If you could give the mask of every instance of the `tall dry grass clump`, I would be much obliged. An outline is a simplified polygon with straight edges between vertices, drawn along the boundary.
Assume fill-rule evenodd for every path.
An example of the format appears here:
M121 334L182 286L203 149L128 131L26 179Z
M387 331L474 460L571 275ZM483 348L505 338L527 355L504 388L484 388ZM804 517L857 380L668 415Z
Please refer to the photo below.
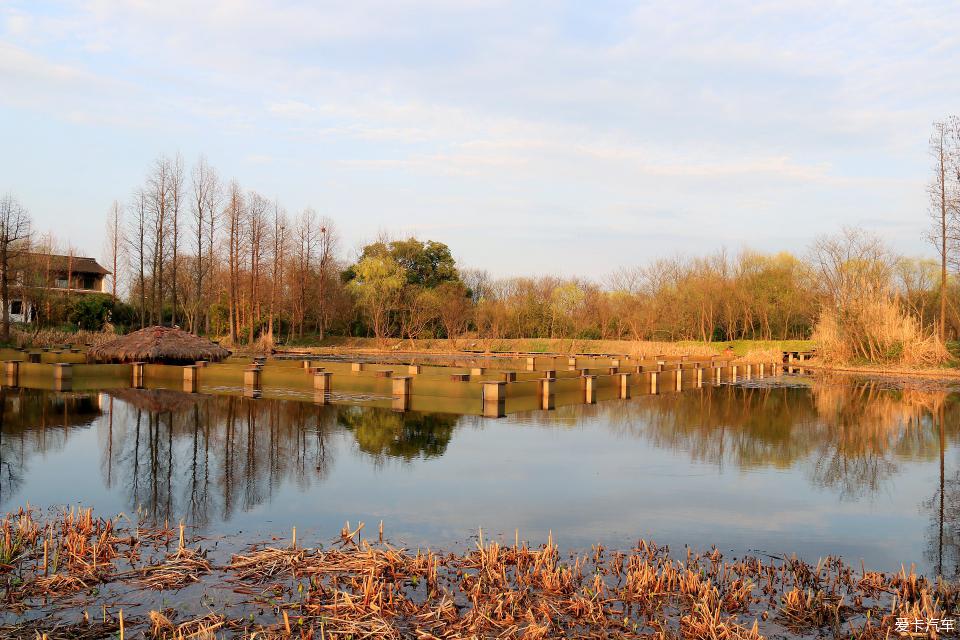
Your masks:
M945 346L934 331L924 329L919 321L905 311L897 299L879 296L847 301L842 308L826 309L822 311L814 331L813 340L818 344L818 355L825 361L835 363L866 363L917 367L922 366L939 366L951 357Z
M818 355L825 361L834 363L871 364L916 367L936 366L946 362L950 355L935 329L927 329L918 318L908 313L899 300L900 289L894 276L894 266L899 258L880 238L862 229L844 228L839 235L820 237L813 246L811 261L824 304L812 336L818 347Z

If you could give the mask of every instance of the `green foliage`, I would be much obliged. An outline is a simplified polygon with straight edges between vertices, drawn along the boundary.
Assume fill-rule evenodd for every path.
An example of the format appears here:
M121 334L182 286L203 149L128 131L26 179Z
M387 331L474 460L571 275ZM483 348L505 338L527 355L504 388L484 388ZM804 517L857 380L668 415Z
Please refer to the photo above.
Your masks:
M456 416L445 414L426 414L414 412L399 413L379 408L343 407L338 411L337 422L352 432L360 450L376 458L401 458L408 461L418 458L430 458L443 455L449 443L457 421Z
M387 254L374 254L362 257L353 268L354 277L348 284L348 288L355 296L359 305L364 309L371 324L376 338L388 336L392 312L397 307L406 279L405 270Z
M108 295L94 294L77 296L70 309L69 318L71 323L80 329L94 331L101 330L110 317L114 304L112 297Z
M366 258L390 259L403 269L407 284L430 288L434 288L444 282L459 281L459 275L454 258L446 244L429 240L425 242L414 238L386 243L378 242L365 246L359 261L345 272L345 279L349 281L359 276L358 267Z
M406 273L402 266L388 255L370 255L364 257L353 267L354 277L350 284L353 290L361 296L376 295L396 291L402 288L406 280Z
M960 360L960 341L955 341L951 342L947 342L946 346L949 351L955 360Z
M222 335L228 332L229 318L229 308L224 302L220 301L210 306L209 315L211 330L214 335Z
M134 307L119 300L114 302L110 315L110 322L116 327L129 328L134 326L138 321L138 316L137 311Z

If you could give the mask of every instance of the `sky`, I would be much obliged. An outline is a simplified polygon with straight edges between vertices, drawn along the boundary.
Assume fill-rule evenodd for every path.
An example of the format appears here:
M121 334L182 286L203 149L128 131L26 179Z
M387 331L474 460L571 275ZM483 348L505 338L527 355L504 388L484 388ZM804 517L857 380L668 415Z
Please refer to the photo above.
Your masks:
M0 0L0 192L11 192L30 210L38 231L50 230L86 255L102 256L105 217L113 199L127 203L157 155L181 153L189 166L203 153L223 177L280 201L292 216L307 206L335 220L346 257L381 233L445 241L461 264L499 276L549 274L601 277L619 266L641 264L655 258L749 249L803 252L814 238L849 225L863 225L907 255L933 255L924 238L929 221L926 186L933 171L927 143L933 121L960 111L960 2L672 0L668 2L441 0L361 0L322 2L98 0L54 3Z

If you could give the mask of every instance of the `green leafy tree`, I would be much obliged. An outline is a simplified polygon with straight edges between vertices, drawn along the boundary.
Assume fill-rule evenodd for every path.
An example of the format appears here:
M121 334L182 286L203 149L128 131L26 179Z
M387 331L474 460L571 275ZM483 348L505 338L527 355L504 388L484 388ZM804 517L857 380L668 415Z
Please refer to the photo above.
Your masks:
M348 285L359 305L366 313L377 339L381 340L388 335L391 321L391 312L397 308L400 302L404 285L407 279L405 269L388 255L369 255L364 257L352 268L354 277Z
M390 258L404 269L407 284L433 289L442 283L461 280L454 259L447 244L430 240L425 242L414 238L403 240L388 242L378 242L365 246L360 257L361 261L366 258ZM356 276L356 265L347 270L347 280Z

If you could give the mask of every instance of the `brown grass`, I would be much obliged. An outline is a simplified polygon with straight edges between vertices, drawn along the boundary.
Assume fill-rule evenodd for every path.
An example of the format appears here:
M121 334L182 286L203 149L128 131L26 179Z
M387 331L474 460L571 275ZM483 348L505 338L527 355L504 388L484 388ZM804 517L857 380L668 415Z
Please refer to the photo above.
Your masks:
M923 329L918 320L909 315L896 300L882 299L860 301L849 309L822 312L812 337L818 346L818 356L829 364L869 363L912 367L935 366L948 362L950 355L945 346L934 333Z
M493 354L525 353L550 355L597 354L629 356L635 358L651 358L658 355L672 356L687 355L692 357L722 354L729 343L725 342L710 343L613 340L547 339L460 339L454 346L450 341L438 339L394 340L381 344L372 338L334 338L326 340L324 346L292 346L285 349L290 351L320 353L410 353L459 354L477 352ZM776 342L760 342L755 346L748 347L746 353L739 355L743 360L766 362L781 361L782 349L776 347Z
M113 340L118 336L114 333L103 331L90 331L82 330L75 332L69 332L53 329L40 329L36 331L26 331L14 328L11 332L11 338L17 347L26 348L32 347L39 348L49 348L58 347L69 344L81 346L89 344L95 346Z
M89 510L62 513L41 523L26 509L7 516L0 526L8 532L24 531L24 546L8 568L23 580L23 588L7 590L5 606L17 612L42 603L44 616L0 628L0 638L51 637L94 638L93 632L115 634L123 610L104 605L94 594L98 585L124 591L125 602L149 602L149 589L174 589L199 582L236 598L196 618L168 608L123 616L126 636L174 640L234 638L282 639L301 638L506 638L630 638L760 640L767 635L856 637L871 640L892 636L897 618L943 618L956 609L960 591L946 582L932 583L911 571L888 574L855 569L832 557L813 565L795 559L724 558L718 550L676 557L654 543L641 540L633 549L611 553L599 545L586 552L564 554L552 537L535 548L516 538L511 544L485 540L481 531L474 547L461 553L414 552L361 538L363 527L349 528L327 548L253 548L216 567L200 548L190 549L182 526L176 551L167 550L178 534L168 527L149 528L96 519ZM44 558L43 543L62 549L70 558L55 569ZM118 563L150 554L161 560L121 572ZM103 611L100 628L81 611ZM105 567L95 572L89 568L93 557Z

